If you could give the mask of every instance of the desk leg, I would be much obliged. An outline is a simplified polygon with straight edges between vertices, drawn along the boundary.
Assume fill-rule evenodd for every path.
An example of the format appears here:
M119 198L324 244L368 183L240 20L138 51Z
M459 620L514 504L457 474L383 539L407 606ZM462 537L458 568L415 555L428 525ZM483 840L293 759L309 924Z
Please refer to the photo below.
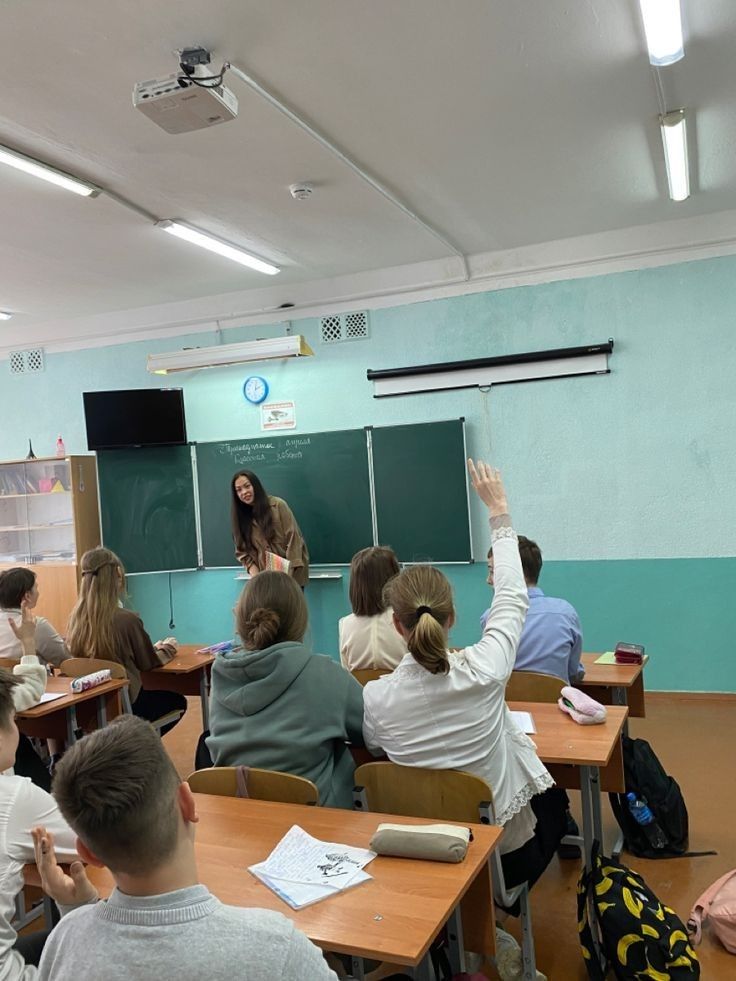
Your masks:
M615 705L628 706L627 692L626 688L622 686L617 686L612 688L612 703ZM622 831L619 830L611 852L613 858L618 859L620 856L624 846L624 837ZM623 726L623 736L629 736L629 720L628 714Z
M421 962L412 972L415 981L434 981L435 976L431 964L431 959L429 953L427 953Z
M67 708L66 714L67 730L67 745L70 746L74 744L77 740L76 732L77 728L77 717L75 707L72 705Z
M105 696L99 696L96 701L97 725L98 729L102 729L106 727L107 723L107 716L105 702Z
M581 788L581 798L583 818L584 859L586 870L592 870L592 846L595 839L601 842L601 815L599 769L595 767L580 766ZM589 896L588 905L588 916L590 924L593 945L599 961L603 966L604 960L601 952L593 899Z
M203 731L209 731L209 688L210 690L209 680L206 668L200 671L200 693L203 727Z
M461 913L459 903L451 915L447 925L448 947L448 953L453 975L460 974L464 972L466 968Z
M351 970L351 977L357 981L364 981L365 976L364 961L362 957L352 955L351 959L352 963Z

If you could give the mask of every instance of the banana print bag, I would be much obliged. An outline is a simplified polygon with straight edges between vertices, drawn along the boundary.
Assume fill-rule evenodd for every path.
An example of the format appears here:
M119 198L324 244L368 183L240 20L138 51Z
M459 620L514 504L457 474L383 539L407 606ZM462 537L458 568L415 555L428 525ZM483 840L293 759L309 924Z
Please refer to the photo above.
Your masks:
M599 853L597 841L593 851L593 872L582 872L578 885L578 925L582 952L589 978L593 981L602 981L610 969L616 978L625 981L649 979L653 981L682 981L700 977L700 966L683 924L672 909L662 904L637 873ZM588 897L593 901L596 922L593 926L601 937L601 947L607 961L606 972L596 960L588 913Z

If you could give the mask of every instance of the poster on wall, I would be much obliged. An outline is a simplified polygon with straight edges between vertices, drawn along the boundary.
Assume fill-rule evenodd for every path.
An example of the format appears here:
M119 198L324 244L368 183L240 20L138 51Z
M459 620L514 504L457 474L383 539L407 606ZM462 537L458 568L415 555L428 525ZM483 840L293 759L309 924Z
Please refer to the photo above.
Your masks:
M261 431L286 430L295 429L296 425L295 412L295 403L292 401L265 403L261 405Z

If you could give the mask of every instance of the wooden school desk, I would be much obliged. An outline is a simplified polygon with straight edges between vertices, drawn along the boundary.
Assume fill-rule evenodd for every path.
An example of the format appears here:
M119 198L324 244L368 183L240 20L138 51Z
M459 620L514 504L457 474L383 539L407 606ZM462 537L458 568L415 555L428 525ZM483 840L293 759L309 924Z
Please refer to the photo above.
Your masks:
M416 969L415 978L430 980L428 948L444 924L453 917L450 934L457 938L452 952L456 972L462 970L462 930L455 912L461 899L480 875L487 875L488 859L503 833L499 827L471 824L473 837L465 861L455 864L377 857L366 868L372 879L343 893L295 911L246 870L249 866L264 860L294 823L318 839L366 847L379 823L386 821L417 824L434 823L426 820L336 809L194 794L200 819L196 827L196 851L200 880L225 904L244 907L259 907L280 911L321 948L353 956L353 976L363 979L363 958L387 961ZM113 882L107 869L88 868L88 873L102 895L108 895Z
M576 686L593 698L606 705L628 705L629 717L645 718L644 676L643 671L648 659L645 655L642 665L595 664L596 659L602 655L596 653L583 653L581 659L586 672L582 682Z
M601 791L624 792L623 756L621 736L628 709L622 706L608 706L606 723L584 727L576 723L553 703L523 702L511 702L510 710L530 712L537 732L529 735L536 745L538 754L559 786L568 789L580 789L583 815L583 835L586 867L590 868L592 845L594 838L603 843L601 805Z
M180 645L176 657L161 667L140 674L143 689L173 691L186 695L200 695L203 729L209 730L209 678L211 666L215 659L214 654L198 654L199 649L204 645Z
M70 689L71 678L58 676L48 678L46 692L51 693L63 692L62 697L38 705L17 714L16 718L19 730L28 736L45 739L54 738L67 741L68 746L76 742L78 729L86 729L91 727L104 728L108 721L122 713L121 692L128 684L127 680L115 679L80 693L72 693Z

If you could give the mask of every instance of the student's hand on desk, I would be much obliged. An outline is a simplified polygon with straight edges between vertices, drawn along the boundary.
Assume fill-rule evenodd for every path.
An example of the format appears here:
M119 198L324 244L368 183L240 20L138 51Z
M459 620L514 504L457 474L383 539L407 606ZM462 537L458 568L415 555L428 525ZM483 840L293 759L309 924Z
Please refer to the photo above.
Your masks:
M14 619L9 618L9 623L13 632L21 643L26 653L35 653L35 643L36 619L29 604L24 600L21 605L21 619L20 626ZM30 651L25 649L30 647Z
M35 857L44 892L62 906L77 906L95 902L98 898L97 891L87 878L83 863L77 860L71 863L68 875L57 862L54 847L53 834L42 827L32 828Z
M508 513L508 505L505 491L499 471L491 467L482 461L475 463L469 458L468 468L473 488L483 502L487 506L492 517Z

